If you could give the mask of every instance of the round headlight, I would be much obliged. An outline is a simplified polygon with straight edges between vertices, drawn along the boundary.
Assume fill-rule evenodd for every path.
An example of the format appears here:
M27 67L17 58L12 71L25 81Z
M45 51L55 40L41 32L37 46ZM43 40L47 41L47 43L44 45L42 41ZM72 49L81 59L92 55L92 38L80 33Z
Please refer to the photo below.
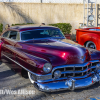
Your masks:
M100 70L100 64L99 62L96 66L96 69L99 70Z
M58 70L54 72L54 78L56 78L56 79L61 77L61 71Z
M46 73L49 73L52 69L52 65L49 63L45 63L43 67L43 71Z

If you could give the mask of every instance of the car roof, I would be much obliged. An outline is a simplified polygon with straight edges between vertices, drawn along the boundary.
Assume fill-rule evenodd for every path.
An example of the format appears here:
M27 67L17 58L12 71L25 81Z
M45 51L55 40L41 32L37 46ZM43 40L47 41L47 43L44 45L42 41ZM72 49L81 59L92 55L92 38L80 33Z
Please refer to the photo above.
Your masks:
M24 31L36 29L59 29L57 27L46 25L32 24L34 25L19 25L10 27L9 29L14 30L20 31Z

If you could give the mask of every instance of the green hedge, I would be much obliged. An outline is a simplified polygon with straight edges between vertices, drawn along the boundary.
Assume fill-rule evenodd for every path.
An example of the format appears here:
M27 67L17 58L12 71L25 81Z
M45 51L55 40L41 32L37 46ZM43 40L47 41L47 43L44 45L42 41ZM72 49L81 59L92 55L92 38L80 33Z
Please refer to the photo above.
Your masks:
M49 25L57 27L60 29L61 29L61 31L65 34L70 34L72 27L70 23L58 23L56 24L49 24Z
M3 25L4 24L0 23L0 32L4 31L3 30Z
M54 24L49 24L50 26L54 26L60 28L58 29L62 29L60 30L65 34L70 34L72 27L70 23L58 23ZM19 23L17 24L12 24L12 26L21 25L33 24L35 23L20 23L22 24Z
M33 24L35 23L18 23L16 24L12 24L12 26L20 25L24 25Z

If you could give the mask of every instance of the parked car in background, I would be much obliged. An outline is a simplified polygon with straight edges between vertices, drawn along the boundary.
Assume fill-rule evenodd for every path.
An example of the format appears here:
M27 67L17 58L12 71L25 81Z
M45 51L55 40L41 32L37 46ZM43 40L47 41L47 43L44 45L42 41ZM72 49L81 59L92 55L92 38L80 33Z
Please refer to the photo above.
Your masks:
M80 29L76 29L76 40L79 44L89 48L100 50L100 27L95 27L93 28L86 28Z
M78 44L70 40L67 40L64 36L60 29L55 27L47 26L33 25L35 26L19 26L11 27L6 30L2 34L0 37L1 42L0 43L0 57L2 61L3 62L10 66L13 70L17 72L24 77L28 76L31 82L35 87L41 91L47 92L51 92L63 90L67 90L67 89L71 90L88 87L93 84L100 81L100 52L95 50L89 49L89 50Z

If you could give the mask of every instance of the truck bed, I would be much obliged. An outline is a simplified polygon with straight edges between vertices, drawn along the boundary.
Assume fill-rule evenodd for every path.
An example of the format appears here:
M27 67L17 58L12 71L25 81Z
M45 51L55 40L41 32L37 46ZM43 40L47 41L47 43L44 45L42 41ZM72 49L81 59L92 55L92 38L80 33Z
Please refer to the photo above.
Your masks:
M92 28L86 28L80 29L76 29L76 41L78 42L80 39L81 35L86 34L92 33L100 35L100 27L96 27Z
M81 45L84 45L85 47L85 45L88 41L92 41L96 46L96 49L99 50L100 50L100 27L94 27L90 28L86 28L80 29L76 29L76 42Z

